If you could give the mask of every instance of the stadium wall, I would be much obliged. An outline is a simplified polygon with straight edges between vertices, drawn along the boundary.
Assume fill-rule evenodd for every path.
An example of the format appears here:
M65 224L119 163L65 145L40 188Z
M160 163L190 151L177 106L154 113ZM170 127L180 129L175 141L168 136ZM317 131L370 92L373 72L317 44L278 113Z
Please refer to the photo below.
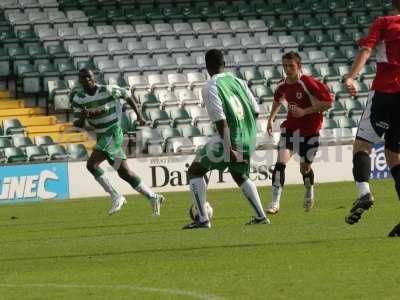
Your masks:
M157 191L188 191L188 185L187 170L195 155L182 155L180 156L169 156L128 159L128 164L146 183ZM351 145L321 147L313 167L317 182L323 182L346 181L353 180L351 168L352 162L352 149ZM76 198L98 196L106 195L99 185L85 169L85 162L73 162L68 164L69 174L70 198ZM273 165L276 160L276 151L272 150L267 150L263 151L256 151L252 158L252 165L250 177L258 186L267 186L271 185L271 172L268 177L258 172L259 167L264 166L267 170ZM217 171L212 171L208 178L209 182L208 185L210 189L229 188L234 187L235 183L227 172L221 173ZM117 173L106 162L102 166L113 185L121 192L125 194L131 194L135 193L130 186L119 178ZM289 184L298 184L302 183L302 177L299 170L299 158L296 157L288 164L286 174L286 182Z

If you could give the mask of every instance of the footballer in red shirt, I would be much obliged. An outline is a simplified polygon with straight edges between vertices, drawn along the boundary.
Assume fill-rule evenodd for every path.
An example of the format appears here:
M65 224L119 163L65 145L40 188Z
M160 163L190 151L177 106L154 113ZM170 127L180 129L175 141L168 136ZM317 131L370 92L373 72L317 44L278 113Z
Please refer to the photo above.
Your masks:
M313 207L314 201L314 174L311 166L319 146L319 132L321 128L323 120L323 111L331 108L333 100L327 86L310 76L303 75L301 71L301 58L298 53L292 51L283 55L282 59L283 67L286 77L279 82L274 94L274 101L271 113L269 117L267 129L269 135L271 135L273 123L278 112L284 101L287 101L288 111L287 117L281 126L281 135L278 147L278 158L273 172L272 181L272 201L267 209L267 213L274 214L279 211L280 199L285 179L285 171L286 165L295 152L301 157L300 167L306 191L305 193L304 206L305 211L309 211Z
M364 211L369 209L375 202L370 191L369 182L371 161L370 156L373 144L379 142L384 138L386 160L394 180L397 193L400 200L400 120L399 116L400 106L400 0L391 0L394 10L392 15L380 17L371 23L367 37L359 40L360 50L348 75L345 76L345 84L350 94L355 97L357 92L353 81L366 63L373 49L376 49L377 69L369 94L366 107L361 118L353 148L353 174L358 190L358 196L351 209L350 213L345 219L348 224L354 224L359 221ZM390 236L400 236L400 223L391 231Z

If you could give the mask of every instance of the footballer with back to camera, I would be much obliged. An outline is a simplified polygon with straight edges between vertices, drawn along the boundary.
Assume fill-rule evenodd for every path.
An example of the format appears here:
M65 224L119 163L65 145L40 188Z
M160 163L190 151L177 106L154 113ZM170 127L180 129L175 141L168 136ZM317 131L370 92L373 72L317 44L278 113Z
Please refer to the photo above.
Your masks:
M206 68L211 78L207 82L202 91L205 106L211 120L214 124L219 136L214 140L198 150L194 160L188 170L190 190L193 194L193 202L199 212L199 218L184 226L182 229L211 228L211 223L206 208L206 183L203 175L212 170L218 170L222 171L228 168L234 180L255 212L255 216L246 225L261 224L270 223L264 212L256 186L248 177L250 170L250 158L255 149L256 129L256 119L259 112L259 107L247 84L242 80L229 73L224 72L225 64L223 54L220 50L213 49L208 51L205 56Z

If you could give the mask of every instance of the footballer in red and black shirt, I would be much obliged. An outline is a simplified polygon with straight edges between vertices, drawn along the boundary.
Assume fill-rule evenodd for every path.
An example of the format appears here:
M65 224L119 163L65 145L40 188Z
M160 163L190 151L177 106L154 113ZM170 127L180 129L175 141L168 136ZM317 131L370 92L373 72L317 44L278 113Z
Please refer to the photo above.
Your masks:
M370 191L369 182L371 161L370 156L373 144L379 142L384 138L386 160L394 179L397 193L400 200L400 119L399 115L400 107L400 0L391 0L394 9L392 15L380 17L371 23L367 37L359 40L360 50L348 75L345 76L345 84L350 94L355 97L357 93L353 81L366 63L373 49L376 50L377 69L375 78L372 84L369 94L366 107L360 121L353 149L353 174L358 190L358 197L345 221L349 224L355 224L360 220L362 213L373 205L373 197ZM400 236L400 224L389 234L393 236Z
M333 99L327 86L310 76L303 75L301 72L301 58L298 53L292 51L283 55L282 60L283 67L286 77L280 81L275 91L273 104L267 127L268 134L271 135L274 120L282 104L286 101L288 109L287 119L281 125L281 135L278 147L278 158L273 172L272 185L272 190L273 194L272 201L266 211L271 214L277 213L279 209L280 198L285 179L285 171L286 165L294 153L297 153L301 159L300 168L306 190L305 194L304 207L305 211L309 211L312 207L314 202L314 174L311 166L319 145L319 132L321 128L323 120L323 112L331 107Z

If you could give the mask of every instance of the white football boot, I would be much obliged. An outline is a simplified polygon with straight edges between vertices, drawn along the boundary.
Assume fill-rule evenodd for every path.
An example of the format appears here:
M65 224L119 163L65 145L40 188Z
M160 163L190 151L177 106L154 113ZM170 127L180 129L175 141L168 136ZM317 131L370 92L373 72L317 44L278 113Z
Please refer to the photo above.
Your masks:
M304 200L304 205L303 205L305 213L306 212L308 212L313 208L314 204L314 187L312 186L308 188L306 188Z
M154 216L159 216L160 214L160 208L165 201L165 197L163 195L157 194L156 193L155 197L152 197L149 199L151 204L152 210L153 217Z
M122 195L118 195L114 197L112 197L112 204L110 209L108 213L110 215L111 215L121 210L122 206L127 203L126 198Z
M265 212L268 214L277 214L279 211L279 203L277 202L272 201L266 209Z

